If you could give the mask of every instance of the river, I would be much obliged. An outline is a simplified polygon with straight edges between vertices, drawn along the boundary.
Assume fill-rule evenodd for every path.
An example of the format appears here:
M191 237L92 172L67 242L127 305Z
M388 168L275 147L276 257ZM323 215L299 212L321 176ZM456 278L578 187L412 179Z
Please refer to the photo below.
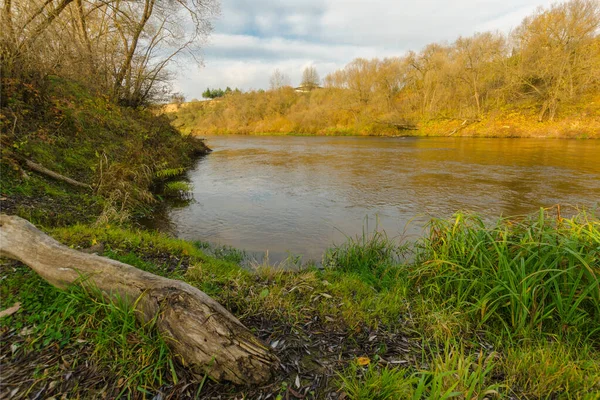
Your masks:
M588 140L448 138L311 137L286 136L216 136L207 138L207 144L214 152L199 160L188 176L193 187L193 201L183 207L172 207L148 225L170 231L178 237L234 247L258 254L269 252L270 261L279 261L289 254L302 255L304 261L320 259L325 249L367 229L384 229L389 237L412 240L422 234L424 225L432 217L448 217L458 210L474 211L490 218L527 214L557 204L593 208L598 207L600 196L600 141Z

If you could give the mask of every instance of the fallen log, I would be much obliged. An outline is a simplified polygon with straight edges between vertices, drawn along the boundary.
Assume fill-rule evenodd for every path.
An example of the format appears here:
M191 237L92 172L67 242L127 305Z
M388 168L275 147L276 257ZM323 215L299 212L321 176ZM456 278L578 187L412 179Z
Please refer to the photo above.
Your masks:
M70 184L75 186L82 187L89 189L92 189L91 185L86 184L65 176L46 168L45 167L30 160L25 160L25 163L28 168L39 173L43 174L56 180L62 181Z
M191 371L199 375L206 373L214 379L230 381L237 384L262 384L270 379L277 359L246 327L216 301L198 289L181 281L164 278L135 268L129 265L107 258L80 252L62 245L22 218L0 214L0 256L16 259L27 265L47 281L58 288L65 288L73 283L97 289L107 298L124 300L130 306L135 307L137 317L143 324L156 318L156 326L173 351Z
M393 127L400 131L405 130L419 130L419 128L416 124L409 122L398 122L388 121L378 120L377 122L384 125L389 125L387 126Z

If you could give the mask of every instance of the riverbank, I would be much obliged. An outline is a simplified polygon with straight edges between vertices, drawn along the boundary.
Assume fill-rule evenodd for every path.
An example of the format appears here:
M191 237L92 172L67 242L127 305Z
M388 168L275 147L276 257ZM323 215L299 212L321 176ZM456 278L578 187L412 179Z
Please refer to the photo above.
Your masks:
M93 223L97 221L124 223L150 212L166 196L179 196L186 188L184 183L174 183L197 157L210 151L202 141L179 134L164 117L157 117L148 111L123 107L71 80L50 76L41 83L32 84L19 81L3 82L3 95L7 106L0 109L0 127L2 131L2 159L0 165L2 179L0 204L4 212L13 213L45 226L61 226L80 222ZM41 173L31 168L32 163L43 167L51 172ZM75 185L64 180L56 179L56 174L76 181Z
M183 172L197 152L207 151L203 145L179 135L162 120L111 104L66 81L53 81L41 104L17 103L11 110L28 122L13 129L10 136L3 136L1 210L26 218L69 247L115 259L155 274L188 282L217 300L271 347L281 361L275 379L262 387L241 387L192 377L151 324L141 325L131 310L118 303L104 303L76 286L64 291L53 288L23 264L0 259L0 300L6 315L0 318L0 398L246 398L317 399L474 398L595 398L600 391L600 296L597 279L600 274L600 220L584 213L567 220L551 209L525 219L508 219L486 226L478 216L459 214L449 220L433 220L425 237L413 243L397 243L378 231L331 249L323 256L323 269L308 264L294 272L256 264L251 272L240 267L239 251L231 250L208 256L202 243L185 241L136 228L134 216L148 213L169 189L152 196L152 184L167 188L166 180ZM80 188L27 169L22 160L27 158L92 187ZM177 194L186 187L170 185Z
M460 214L449 220L433 220L428 236L413 244L396 244L379 231L330 250L324 257L324 270L308 266L297 272L278 270L258 264L253 272L242 269L225 254L220 258L205 256L199 244L173 239L164 235L127 228L81 225L47 230L52 236L74 248L86 249L160 275L180 279L200 288L221 303L273 349L282 362L275 381L262 387L240 387L192 378L150 326L139 326L130 311L116 304L99 303L77 288L64 292L50 287L26 267L9 261L2 261L2 305L21 304L18 312L0 320L3 394L22 399L34 396L166 398L263 398L267 397L332 399L441 398L452 393L459 398L595 398L600 392L600 319L598 277L600 273L600 220L584 213L565 220L552 209L523 220L503 220L487 228L478 217ZM399 262L408 251L414 262Z
M600 139L600 96L588 96L579 103L563 107L562 112L552 120L539 121L537 106L529 103L508 105L483 113L477 117L447 116L423 118L416 116L407 117L399 113L380 114L381 110L373 109L351 112L340 106L335 99L336 93L328 94L331 90L325 89L312 93L255 93L237 94L217 100L189 102L182 105L168 105L155 112L170 117L173 125L183 133L200 136L237 134L254 135L307 135L330 136L418 136L441 137L555 138ZM287 97L285 110L271 115L272 110L280 108L281 96Z

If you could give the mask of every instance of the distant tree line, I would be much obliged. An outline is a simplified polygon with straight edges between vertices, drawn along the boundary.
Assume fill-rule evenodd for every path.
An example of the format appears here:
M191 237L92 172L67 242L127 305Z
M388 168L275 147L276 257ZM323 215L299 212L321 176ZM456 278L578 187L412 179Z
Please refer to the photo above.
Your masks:
M184 128L220 132L258 132L281 131L319 133L334 131L374 132L389 124L397 126L444 120L476 121L485 118L511 118L536 122L553 121L569 114L598 112L600 85L600 2L596 0L573 0L537 10L508 35L495 32L481 32L468 37L460 37L451 43L431 43L419 52L411 51L403 56L383 59L356 59L341 69L326 76L323 81L323 89L298 94L289 85L289 78L277 71L271 77L270 90L262 93L255 91L226 96L224 101L194 117L192 109L182 110L177 122ZM321 82L315 70L307 70L303 75L303 83L317 87Z
M208 99L213 99L222 97L226 95L234 92L237 93L241 93L241 91L237 88L233 90L228 86L227 86L225 90L219 88L217 89L212 89L208 88L202 93L202 97Z

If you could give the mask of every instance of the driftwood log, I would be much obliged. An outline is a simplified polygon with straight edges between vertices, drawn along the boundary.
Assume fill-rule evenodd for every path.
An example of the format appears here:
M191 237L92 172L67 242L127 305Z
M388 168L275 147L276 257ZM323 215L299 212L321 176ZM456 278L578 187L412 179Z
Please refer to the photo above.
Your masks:
M57 180L65 182L75 186L91 189L92 187L89 185L78 181L60 174L46 168L45 167L30 160L25 160L25 163L28 168L32 170Z
M156 326L175 354L180 356L184 364L198 375L206 373L214 379L230 381L239 384L259 384L267 382L271 377L273 366L278 360L257 338L231 314L213 299L198 289L181 281L164 278L135 268L117 261L91 254L87 254L68 248L42 232L22 218L0 214L0 255L21 261L54 286L64 288L74 283L95 288L108 298L121 299L136 308L138 319L145 323L156 318Z

